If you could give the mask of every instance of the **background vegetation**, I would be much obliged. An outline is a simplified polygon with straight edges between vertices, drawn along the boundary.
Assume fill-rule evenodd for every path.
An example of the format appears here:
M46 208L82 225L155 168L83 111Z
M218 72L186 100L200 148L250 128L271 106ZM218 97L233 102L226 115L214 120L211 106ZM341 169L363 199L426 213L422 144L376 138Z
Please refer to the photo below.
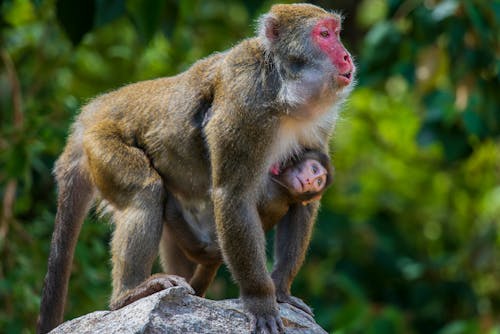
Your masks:
M332 333L430 333L449 334L472 333L500 333L500 6L499 0L339 0L314 2L324 7L341 9L345 17L343 41L357 59L358 85L347 105L332 142L332 159L336 167L335 182L325 197L308 258L292 290L315 308L317 322ZM80 106L94 96L130 82L178 73L200 58L226 48L251 35L256 17L267 10L272 2L234 1L115 0L57 1L4 0L0 2L0 300L0 333L28 333L34 330L55 211L55 189L50 170L64 144L67 131ZM108 244L112 227L93 216L85 223L76 252L66 314L68 319L106 306L110 291ZM237 297L237 288L222 269L209 294L213 298Z

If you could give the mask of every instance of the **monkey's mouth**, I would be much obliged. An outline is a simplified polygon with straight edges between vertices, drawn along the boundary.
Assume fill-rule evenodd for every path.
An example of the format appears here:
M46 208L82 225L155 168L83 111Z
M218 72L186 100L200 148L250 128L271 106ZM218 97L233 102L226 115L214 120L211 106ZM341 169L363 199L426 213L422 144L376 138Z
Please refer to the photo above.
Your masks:
M342 85L348 85L351 81L352 75L352 71L348 71L350 72L342 73L338 74L337 77L337 82Z
M349 81L351 78L352 73L350 72L346 72L348 73L340 74L340 76L347 78Z

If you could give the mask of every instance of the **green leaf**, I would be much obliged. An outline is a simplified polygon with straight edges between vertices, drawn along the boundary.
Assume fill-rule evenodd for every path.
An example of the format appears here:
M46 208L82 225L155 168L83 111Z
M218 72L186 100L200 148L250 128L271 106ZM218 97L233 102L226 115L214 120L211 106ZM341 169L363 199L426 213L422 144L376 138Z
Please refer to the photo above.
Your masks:
M428 122L447 122L455 120L454 96L451 92L441 89L430 92L424 99L424 103L426 107L425 120Z
M179 3L175 0L166 0L165 8L164 14L162 20L162 32L168 37L172 37L174 33L175 26L177 22L177 19L179 15L179 9L182 4Z
M441 122L431 122L427 121L422 126L417 136L417 141L421 147L425 147L436 142L440 142L443 148L445 157L448 162L452 162L469 155L473 151L463 131L456 124L448 125Z
M360 82L363 82L363 79L369 81L381 81L386 79L397 64L393 61L394 57L397 57L400 51L401 33L396 25L391 22L381 22L372 29L370 31L366 37L363 48L361 58L363 58L363 63L360 64ZM362 74L366 72L371 74L368 76Z
M95 8L95 4L94 0L83 0L79 1L63 0L56 0L56 14L57 18L73 44L74 45L78 45L81 41L86 33L92 29L94 22Z
M432 12L432 18L436 21L440 21L445 19L455 14L459 4L456 0L447 0L440 3L436 6Z
M494 0L492 4L491 3L492 8L492 11L495 16L497 24L497 26L499 21L500 23L500 1L496 0Z
M249 16L253 16L258 12L261 7L261 3L257 1L251 0L243 0L242 2L246 9L247 9Z
M165 2L161 0L127 0L126 7L127 11L143 43L146 44L151 40L158 29L160 25L165 8Z
M479 331L478 324L474 321L467 321L460 320L452 322L439 331L439 334L469 334L478 333Z
M484 40L486 39L486 36L489 36L489 32L487 27L484 21L484 19L481 15L477 7L470 0L466 0L464 3L465 7L473 26L478 30L479 36L480 37Z
M465 157L469 155L472 151L472 149L463 133L455 128L450 129L441 129L439 134L440 140L443 146L446 159L450 162L452 162Z
M95 18L95 26L98 27L102 26L112 21L125 14L125 0L96 0L96 6L97 8Z
M477 113L471 110L466 110L463 114L462 112L462 117L466 130L471 134L473 134L479 137L481 137L485 134L486 130L486 129L482 120Z
M43 0L32 0L31 2L38 8L40 8L43 2ZM2 1L3 0L0 0L0 6Z

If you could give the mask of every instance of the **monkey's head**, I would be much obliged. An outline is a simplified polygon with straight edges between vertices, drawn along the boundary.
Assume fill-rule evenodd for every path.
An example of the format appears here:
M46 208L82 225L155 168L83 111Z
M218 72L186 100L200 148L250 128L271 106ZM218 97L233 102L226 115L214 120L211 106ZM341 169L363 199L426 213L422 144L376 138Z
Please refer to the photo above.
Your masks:
M301 202L306 203L315 200L320 199L321 195L332 182L332 169L328 157L324 154L317 152L306 152L300 161L293 162L280 171L271 171L273 180L285 189L293 202Z
M318 98L317 94L343 94L344 90L346 96L354 82L355 67L351 55L344 47L340 40L341 24L342 19L340 15L328 12L318 7L307 4L296 4L292 5L274 5L268 13L262 16L259 22L259 35L264 44L266 51L271 57L283 82L280 94L281 99L295 104L308 101L312 98Z

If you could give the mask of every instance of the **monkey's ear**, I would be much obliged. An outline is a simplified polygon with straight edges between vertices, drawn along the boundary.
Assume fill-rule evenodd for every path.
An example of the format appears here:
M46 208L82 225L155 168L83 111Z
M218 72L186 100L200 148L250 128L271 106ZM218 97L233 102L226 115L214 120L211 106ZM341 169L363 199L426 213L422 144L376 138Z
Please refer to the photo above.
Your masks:
M277 18L269 13L262 16L259 20L259 30L258 32L261 39L267 43L265 44L271 44L278 38L280 33L279 28L279 22Z

